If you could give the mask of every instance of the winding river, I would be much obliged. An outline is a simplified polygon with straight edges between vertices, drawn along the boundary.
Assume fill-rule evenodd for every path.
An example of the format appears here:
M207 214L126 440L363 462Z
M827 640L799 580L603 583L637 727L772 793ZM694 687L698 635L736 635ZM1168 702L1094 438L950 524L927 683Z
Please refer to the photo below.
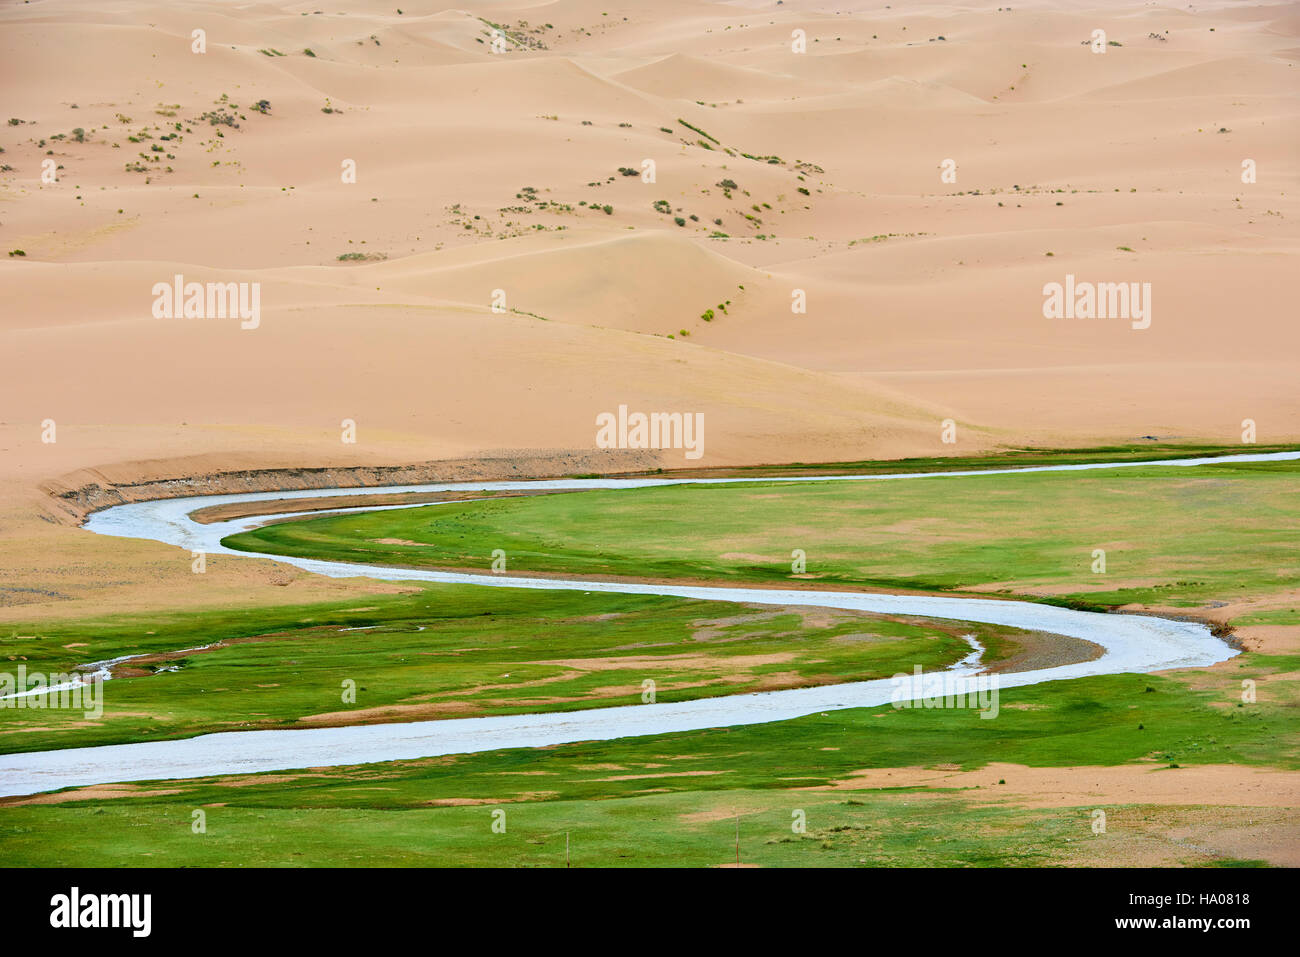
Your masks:
M895 686L890 678L865 682L551 714L544 713L342 727L213 733L187 739L0 755L0 796L38 793L72 786L263 772L400 760L774 722L834 710L888 705ZM1094 660L998 676L1002 688L1096 675L1208 666L1238 654L1201 624L1149 616L1086 612L1023 601L791 589L739 588L533 578L400 568L261 555L320 575L481 585L485 587L625 593L780 606L799 605L990 623L1080 638L1100 645L1104 653ZM845 476L708 479L572 479L519 482L482 482L234 494L157 500L113 507L91 515L84 527L97 534L153 540L208 554L252 555L224 547L220 541L229 535L295 514L263 515L201 525L189 516L198 509L234 503L412 492L626 489L688 484L917 480L952 481L1019 472L1072 471L1160 466L1192 468L1210 463L1300 460L1300 451L1138 462L1099 463L951 472ZM980 668L968 660L950 674L974 675ZM360 507L313 514L374 509ZM420 503L379 508L424 507Z

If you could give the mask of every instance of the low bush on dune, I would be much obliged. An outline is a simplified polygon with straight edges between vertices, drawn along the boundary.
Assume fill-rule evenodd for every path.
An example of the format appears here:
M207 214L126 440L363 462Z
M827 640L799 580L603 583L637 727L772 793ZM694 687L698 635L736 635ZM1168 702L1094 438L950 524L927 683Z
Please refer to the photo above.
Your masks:
M685 127L692 130L700 135L716 144L721 145L720 141L702 129L691 124L680 118L679 117L678 122Z
M211 126L225 125L236 129L239 126L233 113L228 112L224 109L219 109L215 111L208 111L200 115L199 120L201 121L206 120Z

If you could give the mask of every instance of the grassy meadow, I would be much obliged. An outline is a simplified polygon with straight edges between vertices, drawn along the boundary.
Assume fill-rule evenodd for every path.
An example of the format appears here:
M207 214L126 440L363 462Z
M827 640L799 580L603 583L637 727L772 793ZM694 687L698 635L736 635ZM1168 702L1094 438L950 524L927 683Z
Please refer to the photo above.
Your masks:
M642 703L643 681L654 680L656 700L667 701L881 678L919 666L928 671L944 668L970 653L962 635L976 635L994 661L1017 654L1019 630L977 623L893 617L806 607L752 606L645 596L428 585L405 595L373 597L364 604L290 607L256 612L215 610L166 616L128 616L67 624L11 627L0 641L0 654L36 673L70 673L79 665L126 655L147 656L121 665L103 686L104 716L88 722L80 711L7 707L0 711L0 753L166 739L210 732L552 711ZM355 683L355 700L343 701L344 682Z
M732 584L795 584L802 581L857 587L990 592L1063 600L1084 606L1110 607L1133 603L1193 608L1208 602L1274 597L1290 603L1299 585L1300 461L1179 467L1139 466L1115 470L850 482L681 486L573 493L432 505L419 508L332 516L267 526L227 538L233 548L344 561L487 570L494 550L505 550L509 573L704 579ZM792 574L792 556L797 548L806 555L806 574ZM1094 571L1096 549L1105 551L1105 572Z
M968 710L859 708L764 725L348 767L98 788L0 801L0 846L9 864L296 866L433 865L563 867L567 834L573 866L712 866L733 862L738 818L742 862L768 866L1004 866L1138 862L1234 866L1261 863L1168 840L1167 833L1192 824L1289 826L1286 809L1112 805L1042 809L988 801L989 796L916 787L831 790L867 768L981 768L993 762L1042 768L1137 764L1167 775L1205 763L1300 770L1300 655L1246 652L1212 669L1161 675L1113 675L1004 690L996 721ZM486 570L493 549L506 549L509 572L1006 594L1104 608L1131 602L1188 608L1252 601L1235 625L1298 627L1300 463L1282 463L849 483L753 483L511 498L309 519L262 528L231 539L238 548L353 561ZM0 752L180 737L210 731L513 713L639 703L644 678L654 679L659 701L887 676L915 665L940 668L967 653L961 635L976 634L994 660L1017 655L1027 635L995 626L841 612L587 593L416 584L404 593L329 604L112 617L71 623L5 626L0 655L49 673L124 654L149 655L105 686L106 715L98 723L53 711L0 711ZM1090 812L1103 806L1114 826L1103 836L1090 831ZM807 552L806 575L791 573L792 550ZM1258 700L1242 701L1244 678L1259 682ZM1095 548L1106 549L1106 573L1092 572ZM341 684L356 681L356 703L341 702ZM503 810L506 832L491 828Z
M27 803L27 799L0 799L0 842L11 860L42 864L145 865L166 862L199 865L440 865L563 866L563 834L570 831L574 865L715 865L732 859L736 813L740 815L744 862L799 866L922 865L1001 866L1107 860L1107 841L1125 840L1122 827L1098 841L1089 831L1089 808L1026 809L969 804L962 794L921 788L816 791L866 768L958 766L972 769L993 761L1043 767L1144 762L1176 775L1181 767L1207 763L1300 768L1300 736L1291 717L1298 681L1254 704L1238 706L1238 677L1293 672L1300 661L1247 655L1211 685L1195 689L1167 676L1117 675L1006 690L998 720L986 721L970 710L850 709L766 725L298 772L140 784L138 795L115 787L65 794L65 803ZM1102 804L1116 823L1134 830L1155 811ZM493 810L505 810L506 834L491 830ZM808 817L805 834L790 830L797 809ZM207 832L192 832L195 810L205 811ZM1186 851L1188 863L1232 863ZM1233 819L1241 809L1220 809L1220 819Z

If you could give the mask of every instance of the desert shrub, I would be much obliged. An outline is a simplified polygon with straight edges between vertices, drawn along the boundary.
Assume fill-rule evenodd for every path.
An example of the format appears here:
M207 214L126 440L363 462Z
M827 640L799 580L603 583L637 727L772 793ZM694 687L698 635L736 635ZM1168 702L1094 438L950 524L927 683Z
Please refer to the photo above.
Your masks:
M694 131L712 142L720 145L720 141L703 130L679 118L678 122L685 127Z
M207 120L211 126L224 125L234 128L238 127L233 114L226 112L223 108L216 111L208 111L200 116L200 120Z

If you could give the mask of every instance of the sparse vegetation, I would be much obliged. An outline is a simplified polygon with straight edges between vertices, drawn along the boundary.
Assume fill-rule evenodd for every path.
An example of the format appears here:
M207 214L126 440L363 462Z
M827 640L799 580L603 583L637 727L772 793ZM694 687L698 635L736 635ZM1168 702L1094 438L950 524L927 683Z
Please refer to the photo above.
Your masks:
M678 117L678 122L685 127L692 130L701 136L715 144L721 145L720 141L705 131ZM711 145L709 148L712 149Z
M205 120L212 126L223 125L234 128L239 128L236 115L225 108L220 107L216 110L207 111L200 115L199 120L201 121Z

